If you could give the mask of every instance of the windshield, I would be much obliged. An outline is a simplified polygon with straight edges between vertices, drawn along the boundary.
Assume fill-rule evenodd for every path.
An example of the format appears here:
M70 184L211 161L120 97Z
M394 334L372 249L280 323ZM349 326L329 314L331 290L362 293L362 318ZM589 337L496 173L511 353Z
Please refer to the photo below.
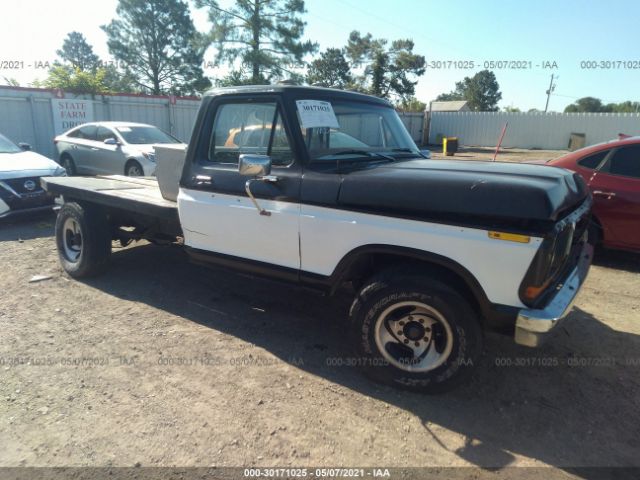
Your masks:
M127 127L117 127L116 129L128 145L129 144L153 144L176 143L181 143L179 140L155 127L149 126L129 126Z
M393 108L356 101L334 101L330 103L338 126L305 128L301 120L302 133L312 161L334 161L338 158L359 157L371 159L378 159L380 154L396 159L409 156L413 157L420 156L419 150L405 128L396 112ZM300 121L300 112L298 116Z
M0 135L0 153L18 153L22 151L23 150L11 141L2 135Z

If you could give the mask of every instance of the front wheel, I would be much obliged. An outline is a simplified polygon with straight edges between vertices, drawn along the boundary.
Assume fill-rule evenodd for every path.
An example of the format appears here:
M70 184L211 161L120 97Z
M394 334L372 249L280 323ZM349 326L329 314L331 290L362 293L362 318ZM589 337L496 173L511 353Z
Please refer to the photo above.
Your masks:
M111 252L111 234L107 217L105 212L97 206L89 205L83 205L73 202L63 204L58 214L56 221L56 240L60 262L65 271L71 276L77 278L92 276L101 273L107 266Z
M361 364L368 376L379 382L415 391L434 393L449 390L468 377L479 360L482 349L482 333L479 320L469 303L460 293L441 282L419 273L390 271L381 274L366 282L353 303L350 314Z
M67 176L72 176L76 175L77 171L73 159L67 154L65 154L61 159L61 164L64 169L65 169Z
M128 176L144 176L144 172L142 167L137 161L133 160L132 160L127 163L125 170L125 175Z

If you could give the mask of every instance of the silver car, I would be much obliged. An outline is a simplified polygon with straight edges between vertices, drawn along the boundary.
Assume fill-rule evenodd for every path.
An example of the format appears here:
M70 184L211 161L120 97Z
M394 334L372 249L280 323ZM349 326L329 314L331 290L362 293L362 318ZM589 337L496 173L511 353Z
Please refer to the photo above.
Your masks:
M65 176L65 170L52 160L32 151L30 146L24 142L18 145L0 134L0 219L14 215L27 214L43 210L51 210L54 206L54 197L43 190L40 184L40 177L47 176Z
M178 139L152 125L127 122L95 122L82 125L54 138L54 143L58 153L59 162L65 169L68 175L83 175L116 174L131 176L154 176L156 168L155 157L153 146L159 144L182 144Z

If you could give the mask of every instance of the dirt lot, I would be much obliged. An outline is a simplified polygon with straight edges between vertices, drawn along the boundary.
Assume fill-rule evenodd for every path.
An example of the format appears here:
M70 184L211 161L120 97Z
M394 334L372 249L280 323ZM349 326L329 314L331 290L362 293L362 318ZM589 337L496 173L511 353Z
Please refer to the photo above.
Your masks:
M495 161L515 162L538 161L545 162L549 160L557 158L568 153L566 150L537 150L513 148L501 149ZM495 147L476 147L464 146L453 156L448 157L443 154L441 146L432 145L428 147L432 153L432 158L437 159L476 160L492 160L495 152Z
M0 345L0 466L416 466L553 466L561 470L546 473L545 478L598 477L597 470L575 471L576 466L638 466L640 422L640 258L627 254L608 254L599 258L570 318L542 350L515 346L509 337L487 336L485 356L472 383L440 397L410 394L370 383L353 368L335 366L335 360L349 355L343 325L348 298L328 299L288 286L189 265L179 249L144 245L114 251L112 267L106 275L86 282L73 281L59 268L52 231L53 217L0 225L0 326L3 340ZM28 281L38 273L53 278L36 283Z

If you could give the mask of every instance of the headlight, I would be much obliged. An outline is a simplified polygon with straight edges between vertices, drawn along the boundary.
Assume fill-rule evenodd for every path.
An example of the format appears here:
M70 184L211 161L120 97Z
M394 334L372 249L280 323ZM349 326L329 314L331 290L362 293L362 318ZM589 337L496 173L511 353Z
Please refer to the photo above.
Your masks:
M144 153L143 151L142 155L148 160L152 162L156 162L155 153Z
M53 176L67 176L66 170L63 167L57 166L53 174Z

